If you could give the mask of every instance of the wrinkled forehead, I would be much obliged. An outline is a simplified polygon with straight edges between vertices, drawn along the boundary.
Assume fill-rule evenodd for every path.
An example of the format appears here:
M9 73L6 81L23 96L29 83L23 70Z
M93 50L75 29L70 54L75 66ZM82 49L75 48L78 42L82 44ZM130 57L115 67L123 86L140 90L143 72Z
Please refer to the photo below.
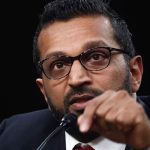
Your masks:
M68 53L68 55L73 56L78 54L86 48L91 48L91 45L102 44L97 46L105 46L114 47L118 48L119 47L116 41L114 40L113 35L113 29L110 23L109 19L103 16L85 16L83 17L73 18L73 19L66 21L58 21L48 25L44 28L42 30L39 36L38 41L38 46L41 54L41 58L44 58L51 53L58 52L56 51L61 51L64 53Z

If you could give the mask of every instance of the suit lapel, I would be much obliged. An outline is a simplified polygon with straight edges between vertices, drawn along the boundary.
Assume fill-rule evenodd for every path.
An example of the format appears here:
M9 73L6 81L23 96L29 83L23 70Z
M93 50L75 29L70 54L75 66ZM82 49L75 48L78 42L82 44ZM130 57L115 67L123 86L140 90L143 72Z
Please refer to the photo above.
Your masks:
M44 150L66 150L65 137L65 131L63 130L61 131L54 136L53 135L52 139L49 140L44 148Z

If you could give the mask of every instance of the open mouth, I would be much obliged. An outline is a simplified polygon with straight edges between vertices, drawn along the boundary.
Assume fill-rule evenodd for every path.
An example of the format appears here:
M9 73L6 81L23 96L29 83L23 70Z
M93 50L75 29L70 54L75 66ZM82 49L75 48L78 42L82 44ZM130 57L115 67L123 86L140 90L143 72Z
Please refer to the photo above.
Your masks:
M95 97L93 95L85 94L80 95L76 94L77 95L72 96L70 100L69 107L69 109L71 112L74 111L72 112L76 111L74 112L83 111L84 110L89 100L93 99Z

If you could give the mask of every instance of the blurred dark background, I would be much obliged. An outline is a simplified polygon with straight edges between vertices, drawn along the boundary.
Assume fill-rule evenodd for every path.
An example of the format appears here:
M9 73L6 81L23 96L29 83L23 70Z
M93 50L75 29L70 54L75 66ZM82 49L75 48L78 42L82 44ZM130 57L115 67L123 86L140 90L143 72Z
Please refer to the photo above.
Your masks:
M1 11L1 37L0 35L1 47L1 60L0 58L1 66L1 71L0 75L1 79L0 113L0 121L5 118L12 116L14 114L23 113L33 111L39 109L46 108L47 106L38 88L35 83L35 80L37 76L34 68L32 62L32 42L35 30L38 22L38 18L41 12L43 7L48 1L40 0L33 0L29 2L19 1L20 2L15 1L3 3L0 6L4 8ZM149 72L150 64L149 59L150 27L148 24L150 15L149 14L148 1L112 0L111 5L126 21L130 30L133 35L134 44L139 54L143 55L144 68L144 72L142 84L140 90L138 91L138 95L150 95L150 87L149 83L150 71Z

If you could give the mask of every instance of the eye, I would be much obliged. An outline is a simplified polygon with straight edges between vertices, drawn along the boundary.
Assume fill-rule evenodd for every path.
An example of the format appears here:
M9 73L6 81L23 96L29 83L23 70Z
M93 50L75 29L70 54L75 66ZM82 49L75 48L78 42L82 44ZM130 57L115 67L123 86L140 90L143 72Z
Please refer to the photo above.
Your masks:
M108 52L104 49L103 51L98 49L98 50L89 51L85 53L84 54L82 58L82 63L87 69L92 70L100 69L107 65L107 64L109 61L109 52Z
M95 53L91 55L91 59L96 60L100 60L104 57L102 55L98 53Z
M55 70L59 70L65 68L65 62L61 61L57 61L53 62L50 66L49 65L50 69Z
M88 61L101 61L105 59L106 58L106 54L105 53L97 52L92 52L88 57Z

